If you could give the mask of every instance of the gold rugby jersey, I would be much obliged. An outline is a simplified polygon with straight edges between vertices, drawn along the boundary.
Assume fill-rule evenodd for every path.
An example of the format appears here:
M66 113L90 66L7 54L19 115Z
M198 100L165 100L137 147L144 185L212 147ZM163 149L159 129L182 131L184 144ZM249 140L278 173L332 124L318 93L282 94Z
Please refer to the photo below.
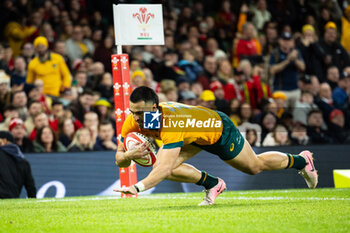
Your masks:
M223 128L222 120L216 111L200 106L192 106L174 102L163 102L159 104L161 125L160 129L144 129L139 127L131 114L128 116L123 124L121 135L121 141L123 142L124 137L131 132L138 132L152 138L159 139L163 142L163 148L166 149L181 147L188 144L195 143L199 145L211 145L218 141L221 136Z

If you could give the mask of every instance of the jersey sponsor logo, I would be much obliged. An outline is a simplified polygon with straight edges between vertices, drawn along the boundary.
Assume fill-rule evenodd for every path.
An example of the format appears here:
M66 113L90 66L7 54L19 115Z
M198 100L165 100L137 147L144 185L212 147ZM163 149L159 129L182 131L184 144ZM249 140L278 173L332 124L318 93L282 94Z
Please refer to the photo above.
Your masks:
M143 112L143 120L144 118L143 127L145 129L160 129L161 115L161 114L158 109L156 112L149 112L147 111Z
M230 151L233 151L234 149L234 143L232 143L230 147Z
M221 121L214 118L210 118L204 121L203 120L199 120L195 118L191 118L175 120L171 118L165 119L164 117L163 122L163 128L193 128L197 129L204 128L220 128L222 123Z

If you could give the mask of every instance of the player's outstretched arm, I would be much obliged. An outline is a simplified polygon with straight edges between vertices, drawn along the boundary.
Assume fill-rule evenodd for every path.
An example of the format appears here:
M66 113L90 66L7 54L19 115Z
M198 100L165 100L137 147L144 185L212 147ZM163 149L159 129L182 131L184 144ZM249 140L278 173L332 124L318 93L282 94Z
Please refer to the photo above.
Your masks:
M124 148L123 143L119 143L117 151L115 157L117 166L120 167L126 167L130 166L131 160L135 159L144 158L144 156L148 154L147 148L149 147L149 142L145 142L136 146L135 147L134 149L127 151L124 150Z
M146 178L139 182L134 186L132 186L121 188L114 189L114 191L118 192L122 192L126 194L135 194L151 188L155 186L171 174L172 170L174 169L175 163L180 153L181 147L176 147L178 148L168 149L163 149L157 154L157 158L159 161L159 165L154 168Z

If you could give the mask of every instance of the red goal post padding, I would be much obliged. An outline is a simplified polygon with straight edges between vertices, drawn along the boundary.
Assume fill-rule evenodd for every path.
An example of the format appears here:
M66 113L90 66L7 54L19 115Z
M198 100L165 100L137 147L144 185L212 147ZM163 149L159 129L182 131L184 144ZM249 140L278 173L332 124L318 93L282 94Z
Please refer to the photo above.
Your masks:
M118 139L118 143L120 143L121 132L123 123L128 115L130 114L129 105L129 98L131 91L130 82L129 63L129 59L127 54L120 54L111 56L112 72L113 76L114 98L115 111L116 127ZM120 176L121 187L136 184L137 178L136 164L133 161L130 166L126 168L119 168L119 178ZM121 197L137 197L137 195L125 194L121 194Z

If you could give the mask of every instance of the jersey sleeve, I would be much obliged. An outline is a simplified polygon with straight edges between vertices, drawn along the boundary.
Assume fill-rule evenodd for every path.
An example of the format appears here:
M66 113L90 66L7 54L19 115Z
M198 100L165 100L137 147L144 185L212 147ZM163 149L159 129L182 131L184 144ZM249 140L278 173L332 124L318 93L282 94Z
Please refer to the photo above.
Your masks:
M183 132L161 132L160 136L163 143L163 148L166 149L171 149L184 146L184 139Z
M141 131L137 124L134 120L131 114L126 118L126 119L123 124L121 134L121 142L123 143L125 137L128 133L133 132L139 132Z

